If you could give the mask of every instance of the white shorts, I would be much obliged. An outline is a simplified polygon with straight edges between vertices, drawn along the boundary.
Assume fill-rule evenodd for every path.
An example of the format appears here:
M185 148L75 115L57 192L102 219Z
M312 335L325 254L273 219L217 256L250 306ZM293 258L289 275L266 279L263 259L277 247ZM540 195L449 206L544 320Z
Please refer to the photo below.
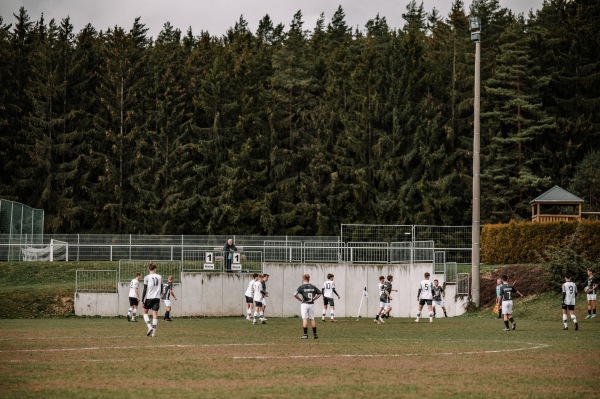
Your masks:
M596 299L596 294L587 294L587 300L590 301L595 301Z
M301 315L302 319L307 319L314 320L314 304L305 303L301 303Z
M502 314L504 315L508 314L512 314L513 310L513 301L511 300L503 300L502 303Z
M266 301L266 297L263 297L261 301L264 308L264 305L265 307L267 303Z
M391 303L389 302L380 302L380 308L386 309L391 308Z
M171 301L167 299L163 300L163 301L166 307L171 307Z
M439 300L439 301L434 300L433 303L434 306L437 306L444 307L444 303L443 300Z

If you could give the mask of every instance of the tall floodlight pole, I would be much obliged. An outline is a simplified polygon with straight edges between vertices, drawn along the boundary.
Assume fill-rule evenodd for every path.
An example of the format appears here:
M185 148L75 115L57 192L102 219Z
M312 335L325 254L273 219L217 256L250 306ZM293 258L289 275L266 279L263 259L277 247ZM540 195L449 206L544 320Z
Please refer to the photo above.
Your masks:
M479 17L470 17L471 40L475 42L475 70L474 93L474 131L473 154L473 198L472 221L472 300L478 308L480 305L480 41L481 21Z

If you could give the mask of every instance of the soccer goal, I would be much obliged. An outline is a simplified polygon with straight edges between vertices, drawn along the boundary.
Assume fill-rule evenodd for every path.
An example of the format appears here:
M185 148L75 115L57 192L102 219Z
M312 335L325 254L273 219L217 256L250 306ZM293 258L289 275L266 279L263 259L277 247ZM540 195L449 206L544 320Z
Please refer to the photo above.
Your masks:
M49 246L41 248L31 247L26 247L22 249L23 261L68 261L68 243L63 241L52 239Z

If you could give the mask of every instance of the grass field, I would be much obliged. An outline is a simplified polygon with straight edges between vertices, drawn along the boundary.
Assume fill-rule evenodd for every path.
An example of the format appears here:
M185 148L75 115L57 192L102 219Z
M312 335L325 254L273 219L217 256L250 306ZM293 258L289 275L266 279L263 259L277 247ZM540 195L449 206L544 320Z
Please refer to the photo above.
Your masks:
M503 323L486 311L460 317L415 323L413 319L391 319L384 325L376 325L369 319L344 318L335 323L318 321L319 339L300 340L301 320L297 318L270 319L266 325L254 325L242 318L180 318L171 323L159 322L156 338L146 337L144 321L129 323L123 318L59 318L0 321L0 390L2 398L148 398L152 397L193 398L280 398L310 397L329 398L393 397L493 398L498 397L538 398L564 398L597 397L597 380L600 370L597 354L600 350L600 319L585 320L580 316L580 330L575 332L571 323L568 331L562 331L561 315L553 294L534 300L516 302L517 331L503 332Z

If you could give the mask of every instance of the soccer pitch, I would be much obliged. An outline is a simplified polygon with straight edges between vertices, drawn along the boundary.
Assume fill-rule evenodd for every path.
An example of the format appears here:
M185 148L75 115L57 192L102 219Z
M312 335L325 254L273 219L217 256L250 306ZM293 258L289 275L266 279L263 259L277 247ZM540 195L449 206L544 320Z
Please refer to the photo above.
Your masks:
M313 339L309 327L309 340L301 340L302 331L300 318L273 318L263 325L253 325L243 317L175 319L171 324L159 320L156 338L147 337L145 322L130 323L124 318L79 318L28 320L3 320L0 324L0 387L3 398L110 398L133 397L217 398L302 397L346 398L369 397L420 397L432 395L434 391L446 398L488 398L509 396L536 398L595 396L597 390L594 381L600 370L596 357L600 347L600 319L579 320L580 330L575 332L571 322L568 331L563 331L559 308L555 321L517 319L517 330L503 332L503 322L492 317L474 316L435 319L431 324L426 317L418 323L406 318L391 318L383 325L374 324L372 319L341 318L335 323L317 321L319 339Z

